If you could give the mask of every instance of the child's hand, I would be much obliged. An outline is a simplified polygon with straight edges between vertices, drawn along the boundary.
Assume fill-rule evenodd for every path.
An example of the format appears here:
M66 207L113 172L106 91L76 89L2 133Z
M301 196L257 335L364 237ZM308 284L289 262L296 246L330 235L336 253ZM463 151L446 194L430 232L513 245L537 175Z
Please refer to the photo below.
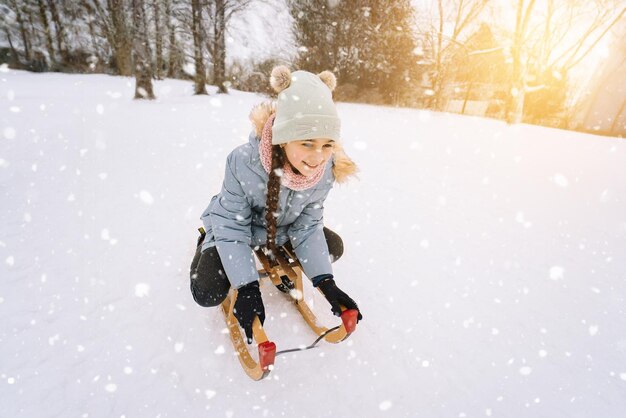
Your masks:
M251 344L253 340L252 325L256 316L258 316L263 325L265 318L265 313L264 306L259 288L259 282L255 281L239 288L233 311L234 315L243 329L244 329L248 344Z
M336 316L341 316L342 312L341 306L343 306L347 309L355 309L359 311L357 321L357 323L363 318L357 305L348 295L336 286L335 281L331 278L326 278L317 284L317 285L331 305L332 312Z

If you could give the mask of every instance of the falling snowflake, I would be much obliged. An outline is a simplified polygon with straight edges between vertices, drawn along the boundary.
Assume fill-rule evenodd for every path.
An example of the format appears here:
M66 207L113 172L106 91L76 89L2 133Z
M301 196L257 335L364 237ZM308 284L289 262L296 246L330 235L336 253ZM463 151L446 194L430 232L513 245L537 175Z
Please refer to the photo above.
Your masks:
M367 149L367 143L362 141L357 141L353 143L354 148L358 150L363 150Z
M384 401L379 404L379 408L381 411L385 411L390 409L392 406L392 402L387 400L385 401Z
M550 279L555 280L559 280L563 278L564 270L564 268L560 266L553 266L550 268L549 275Z
M16 132L14 128L10 127L7 127L3 129L3 134L6 139L14 139L16 135Z
M556 184L561 187L567 187L569 183L568 182L567 178L562 174L560 173L556 173L553 179Z
M154 199L151 194L147 191L146 190L142 190L141 192L140 190L139 196L143 203L149 205L153 204L154 200Z
M150 288L149 284L143 283L139 283L135 285L135 296L141 298L148 296L149 296Z

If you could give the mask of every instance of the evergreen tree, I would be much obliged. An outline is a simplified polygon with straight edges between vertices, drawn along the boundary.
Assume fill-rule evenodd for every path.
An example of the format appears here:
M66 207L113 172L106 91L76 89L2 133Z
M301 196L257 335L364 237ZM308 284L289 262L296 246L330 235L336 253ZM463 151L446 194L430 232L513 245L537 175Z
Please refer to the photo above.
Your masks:
M406 102L412 86L417 82L418 72L414 51L416 44L413 28L413 9L409 0L384 1L380 0L346 0L342 1L316 0L289 0L289 8L294 21L293 31L299 53L296 66L311 71L317 72L327 69L335 71L340 81L338 92L343 98L388 103Z
M418 77L415 52L416 42L413 29L413 10L409 0L398 0L387 2L378 0L367 2L371 4L368 17L364 14L367 41L364 46L367 50L361 55L365 61L365 72L367 79L363 81L366 86L377 87L384 103L392 103L402 101L401 97L406 94Z
M288 0L289 10L294 20L293 33L298 50L298 57L295 63L297 67L313 72L320 72L326 70L339 71L336 51L339 46L338 26L337 22L342 20L341 8L336 6L330 7L327 0Z

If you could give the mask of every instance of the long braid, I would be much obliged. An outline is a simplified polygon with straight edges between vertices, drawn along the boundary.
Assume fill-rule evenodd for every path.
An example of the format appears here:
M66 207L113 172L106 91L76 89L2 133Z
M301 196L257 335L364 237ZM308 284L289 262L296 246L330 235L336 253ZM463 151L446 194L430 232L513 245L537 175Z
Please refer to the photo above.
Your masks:
M285 161L284 153L280 145L272 145L272 163L267 186L266 210L267 236L267 246L271 252L272 259L278 252L276 241L276 236L279 196L281 181L280 176L281 176Z

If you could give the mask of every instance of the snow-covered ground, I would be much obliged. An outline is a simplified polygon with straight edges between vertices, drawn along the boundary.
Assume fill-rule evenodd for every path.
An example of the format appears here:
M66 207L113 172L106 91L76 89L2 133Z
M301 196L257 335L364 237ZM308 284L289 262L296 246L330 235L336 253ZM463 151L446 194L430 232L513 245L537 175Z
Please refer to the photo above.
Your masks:
M626 412L626 141L524 125L510 127L498 121L413 110L340 103L346 149L361 167L360 180L333 189L326 206L326 225L342 234L347 250L334 269L339 285L357 299L365 318L348 342L278 357L270 378L254 383L241 370L217 310L195 306L188 289L188 267L193 253L200 213L220 187L226 154L248 137L247 111L263 98L238 91L226 96L193 97L190 83L170 80L155 83L157 102L133 102L134 79L98 75L34 74L4 70L0 74L0 390L1 416L184 417L349 417L623 417ZM265 282L262 287L267 311L266 331L282 350L310 343L316 338L283 296ZM314 296L315 308L328 325L336 323L320 296Z

